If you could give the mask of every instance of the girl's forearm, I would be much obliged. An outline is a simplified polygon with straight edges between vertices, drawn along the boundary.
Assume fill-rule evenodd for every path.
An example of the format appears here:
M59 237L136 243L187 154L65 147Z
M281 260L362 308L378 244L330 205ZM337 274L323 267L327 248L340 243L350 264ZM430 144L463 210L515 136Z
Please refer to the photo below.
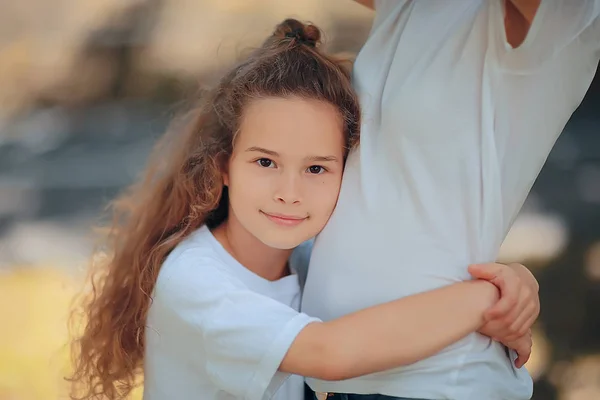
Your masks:
M415 362L433 355L444 348L483 326L483 313L498 300L498 289L487 281L467 281L364 309L328 322L310 324L298 335L281 365L280 370L326 380L341 380L381 371Z

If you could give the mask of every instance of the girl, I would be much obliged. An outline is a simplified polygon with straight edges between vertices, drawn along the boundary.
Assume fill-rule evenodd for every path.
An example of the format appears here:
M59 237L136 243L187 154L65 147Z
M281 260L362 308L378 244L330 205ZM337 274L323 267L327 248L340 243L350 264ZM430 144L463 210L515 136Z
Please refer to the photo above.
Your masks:
M331 380L354 377L413 362L430 355L482 326L484 311L498 300L498 289L484 280L465 282L360 311L326 324L299 311L300 285L293 263L287 263L294 248L321 231L336 205L346 156L358 140L360 114L358 102L342 63L318 52L319 29L286 19L257 51L227 74L194 113L188 131L175 137L167 137L158 148L144 180L115 202L111 254L97 266L107 272L94 280L93 294L86 306L87 326L75 345L79 355L73 380L86 386L86 391L79 397L75 385L72 398L123 398L129 394L143 365L145 399L268 399L297 400L303 397L302 375ZM514 344L529 347L527 339Z

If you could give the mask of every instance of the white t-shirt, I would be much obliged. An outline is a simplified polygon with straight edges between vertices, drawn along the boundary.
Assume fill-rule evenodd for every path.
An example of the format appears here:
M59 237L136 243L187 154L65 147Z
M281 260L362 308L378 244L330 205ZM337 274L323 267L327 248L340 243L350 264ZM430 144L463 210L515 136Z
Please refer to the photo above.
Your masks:
M300 303L300 289L298 276L293 274L276 281L268 281L250 271L240 264L224 249L207 228L203 227L177 246L164 263L159 274L147 320L144 389L144 399L149 400L231 400L235 399L254 400L268 399L285 400L302 400L304 391L303 377L278 372L278 367L297 334L309 323L317 320L297 311Z
M506 42L502 0L421 1L385 0L376 1L376 18L369 38L355 63L354 80L364 111L360 148L349 156L337 208L315 243L303 298L302 311L327 321L366 307L468 279L467 266L472 263L494 261L509 229L556 140L589 87L600 58L600 0L543 0L525 42L515 50ZM379 393L394 396L435 399L529 399L533 382L525 369L515 369L501 345L475 333L430 358L405 367L341 382L307 381L317 391L352 393Z

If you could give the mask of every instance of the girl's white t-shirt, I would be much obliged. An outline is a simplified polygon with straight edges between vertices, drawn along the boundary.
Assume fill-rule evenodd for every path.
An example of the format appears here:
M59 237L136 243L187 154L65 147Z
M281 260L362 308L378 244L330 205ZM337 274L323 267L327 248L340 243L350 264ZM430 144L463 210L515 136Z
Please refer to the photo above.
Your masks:
M494 261L509 229L560 132L582 100L594 76L600 56L600 0L543 0L524 43L514 50L506 41L502 0L377 0L374 26L354 65L354 83L364 111L360 147L348 157L338 204L328 224L316 240L303 297L302 311L327 321L373 305L469 279L466 267L472 263ZM514 369L502 346L479 334L472 334L432 357L405 367L340 382L306 380L315 390L348 393L379 393L398 397L463 400L530 399L533 382L525 369Z
M254 400L270 399L283 400L303 400L303 377L278 372L279 366L295 337L307 324L319 320L298 312L301 292L298 274L293 274L276 281L268 281L248 270L234 259L214 237L208 228L202 227L174 249L164 262L159 274L147 320L145 335L146 343L144 371L144 400L151 400L231 400L235 399ZM292 269L306 263L296 255L303 254L300 250L291 257Z

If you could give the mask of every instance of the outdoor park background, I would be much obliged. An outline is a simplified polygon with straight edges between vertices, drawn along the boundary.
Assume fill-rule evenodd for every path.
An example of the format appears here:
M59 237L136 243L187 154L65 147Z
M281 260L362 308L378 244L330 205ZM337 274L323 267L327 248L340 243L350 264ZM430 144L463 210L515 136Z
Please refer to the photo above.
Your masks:
M64 397L66 385L62 379L69 371L66 322L69 301L78 288L91 248L90 228L108 200L132 180L143 166L149 150L183 100L192 96L198 85L209 81L245 49L259 43L279 21L289 16L312 21L325 30L329 50L354 55L368 34L372 14L349 0L305 0L297 2L270 0L23 0L0 2L0 400L50 400ZM541 284L542 315L536 328L534 354L527 366L536 379L534 400L600 400L600 78L596 79L580 109L576 112L550 156L522 212L503 247L502 260L523 262L534 270Z

